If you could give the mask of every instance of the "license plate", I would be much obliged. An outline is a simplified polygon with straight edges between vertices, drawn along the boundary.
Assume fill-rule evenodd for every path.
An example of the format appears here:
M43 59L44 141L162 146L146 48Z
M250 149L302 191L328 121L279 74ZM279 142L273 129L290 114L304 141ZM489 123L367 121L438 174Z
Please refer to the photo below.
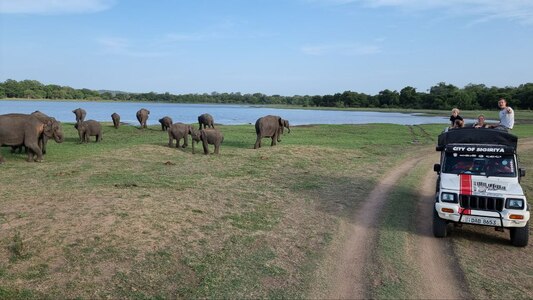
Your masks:
M461 220L464 223L476 224L490 226L501 226L501 220L499 219L487 217L471 216L463 216Z

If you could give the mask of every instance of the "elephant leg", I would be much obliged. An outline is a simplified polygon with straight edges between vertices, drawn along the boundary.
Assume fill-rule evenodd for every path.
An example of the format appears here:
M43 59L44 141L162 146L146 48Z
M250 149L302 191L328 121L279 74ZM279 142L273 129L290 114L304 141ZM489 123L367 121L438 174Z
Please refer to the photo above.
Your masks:
M46 154L46 147L48 139L49 138L45 135L44 134L41 140L40 139L40 144L42 151L43 155Z
M276 144L276 139L277 137L276 136L272 136L271 139L272 139L271 146L277 145Z
M260 135L257 135L257 137L254 147L254 149L260 148L261 146L261 139L262 139Z
M34 154L36 157L35 161L39 161L38 162L42 161L43 157L42 156L42 152L40 148L37 143L35 143L27 145L27 148L29 148L27 161L29 162L34 161Z
M188 146L188 135L187 133L184 137L184 143L182 147L183 148L189 147Z
M214 153L218 155L219 153L220 143L215 143L215 146Z
M204 150L204 154L207 155L209 154L208 144L207 140L202 140L203 148Z
M171 149L173 145L173 139L169 134L169 141L168 145Z

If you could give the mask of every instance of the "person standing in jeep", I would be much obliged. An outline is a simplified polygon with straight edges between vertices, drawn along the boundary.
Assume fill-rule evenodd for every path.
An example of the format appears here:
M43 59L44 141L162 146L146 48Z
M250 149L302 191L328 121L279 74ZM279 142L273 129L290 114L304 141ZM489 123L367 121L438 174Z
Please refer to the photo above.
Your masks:
M513 129L514 125L514 111L511 107L507 106L507 102L504 98L500 98L498 102L498 106L500 109L499 115L500 121L501 122L497 125L493 125L492 127L498 129L508 131Z

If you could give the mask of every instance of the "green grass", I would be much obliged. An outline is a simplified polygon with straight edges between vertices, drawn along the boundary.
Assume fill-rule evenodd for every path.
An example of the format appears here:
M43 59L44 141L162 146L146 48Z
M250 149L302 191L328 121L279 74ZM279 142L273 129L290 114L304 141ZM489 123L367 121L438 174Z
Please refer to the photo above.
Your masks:
M50 141L44 163L26 163L24 155L11 155L8 148L0 148L6 161L0 173L0 298L307 298L313 275L336 231L339 221L354 213L383 173L419 148L433 145L443 125L406 126L382 124L294 126L277 147L270 147L268 139L264 139L262 148L254 151L255 131L252 125L219 126L225 136L220 155L191 154L191 149L168 148L168 135L156 125L142 131L133 126L123 126L116 130L105 122L102 143L79 144L72 124L63 124L66 140L61 144ZM17 232L20 236L28 258L12 260L10 247ZM533 127L525 124L520 134L527 135Z

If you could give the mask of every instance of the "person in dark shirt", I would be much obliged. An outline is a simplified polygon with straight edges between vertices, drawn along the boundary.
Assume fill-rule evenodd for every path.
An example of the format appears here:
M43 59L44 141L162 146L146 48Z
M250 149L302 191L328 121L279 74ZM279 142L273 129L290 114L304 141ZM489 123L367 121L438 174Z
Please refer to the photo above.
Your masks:
M457 108L453 108L451 112L450 120L451 124L450 127L454 127L455 123L456 125L456 120L459 120L464 121L462 117L460 116L459 115L459 109Z

